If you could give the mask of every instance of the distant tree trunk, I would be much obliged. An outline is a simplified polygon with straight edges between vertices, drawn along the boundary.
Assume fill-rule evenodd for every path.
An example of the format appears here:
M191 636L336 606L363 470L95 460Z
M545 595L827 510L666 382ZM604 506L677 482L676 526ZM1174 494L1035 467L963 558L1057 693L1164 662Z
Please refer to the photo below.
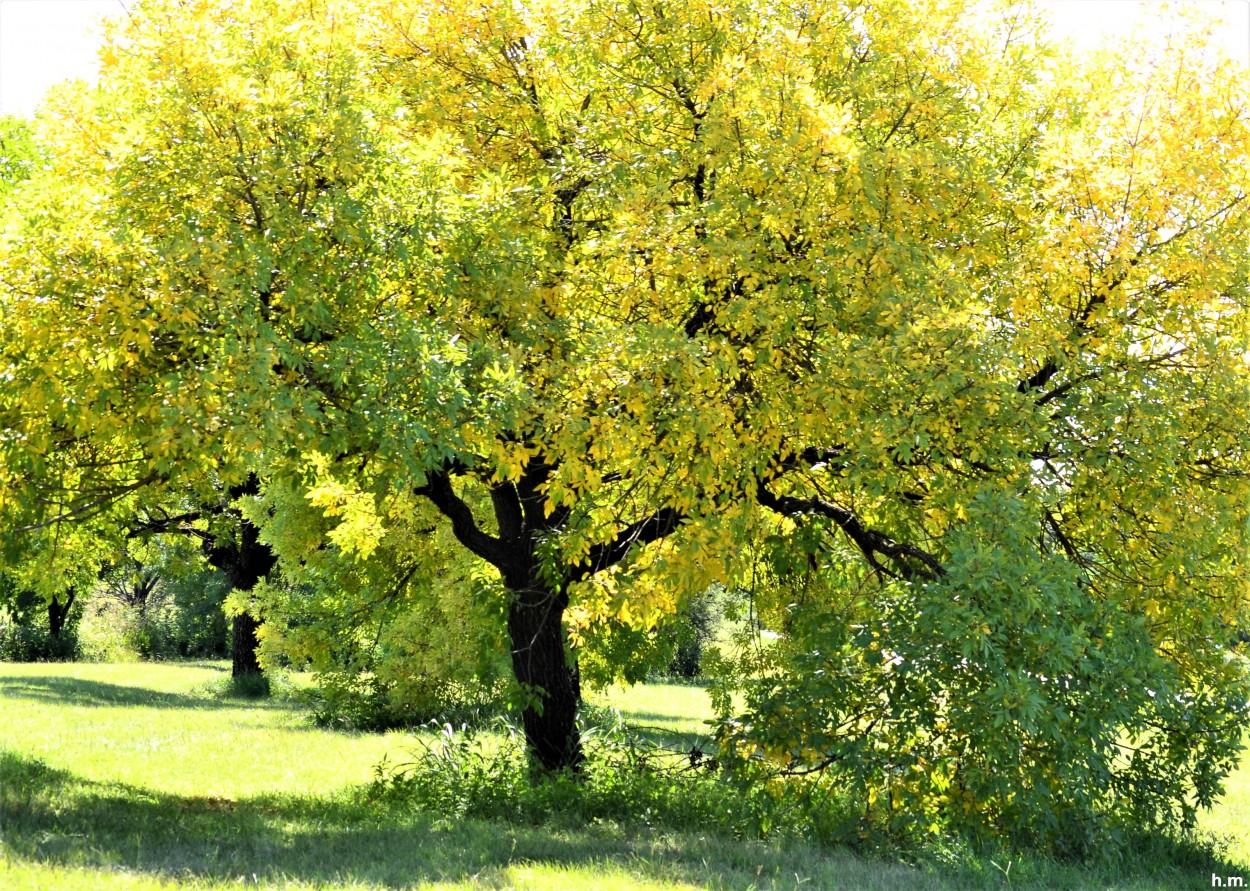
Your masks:
M71 588L66 593L64 602L62 603L59 595L53 596L48 605L49 628L52 637L59 639L69 612L74 602L76 596L75 591Z
M259 540L259 530L251 523L240 516L234 540L216 543L206 550L209 563L221 571L235 590L249 591L270 572L277 560L270 547ZM236 683L251 681L263 674L256 655L258 622L254 616L243 613L234 617L232 625L232 676ZM229 494L232 499L259 492L259 481L253 474L245 484L231 488Z

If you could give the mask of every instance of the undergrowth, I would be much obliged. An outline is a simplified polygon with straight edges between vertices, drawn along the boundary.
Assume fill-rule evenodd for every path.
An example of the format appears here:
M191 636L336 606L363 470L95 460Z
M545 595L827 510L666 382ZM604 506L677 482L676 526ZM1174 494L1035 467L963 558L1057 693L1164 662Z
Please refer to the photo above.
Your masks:
M407 763L380 763L366 794L371 800L404 804L449 821L471 818L534 825L580 826L600 824L704 832L736 838L798 838L832 844L847 841L854 831L854 815L828 788L811 782L802 796L773 783L742 783L725 773L714 758L695 747L685 751L664 747L629 732L616 711L593 709L581 735L586 758L579 772L542 773L529 762L521 729L506 715L481 726L430 723L435 734L425 739Z
M963 874L980 873L990 864L1019 876L1039 878L1060 862L1101 871L1131 869L1173 875L1178 871L1218 870L1226 861L1226 846L1210 835L1189 832L1114 832L1100 837L1101 844L1077 856L1057 857L1054 851L1022 850L1002 842L950 832L901 835L870 819L868 811L824 776L796 777L730 772L697 746L684 751L662 746L632 732L613 709L587 709L582 738L586 758L580 772L543 773L528 760L522 730L506 716L478 725L430 722L433 733L423 739L408 762L379 764L364 795L371 802L414 809L435 817L445 828L466 819L558 828L583 828L588 825L707 834L727 838L801 843L828 851L839 847L914 865L925 864ZM1009 873L988 879L1010 879Z
M239 699L243 700L256 699L288 700L302 705L304 693L294 684L289 675L280 670L271 670L263 673L246 674L240 677L235 677L228 673L193 687L189 692L193 695L222 700Z

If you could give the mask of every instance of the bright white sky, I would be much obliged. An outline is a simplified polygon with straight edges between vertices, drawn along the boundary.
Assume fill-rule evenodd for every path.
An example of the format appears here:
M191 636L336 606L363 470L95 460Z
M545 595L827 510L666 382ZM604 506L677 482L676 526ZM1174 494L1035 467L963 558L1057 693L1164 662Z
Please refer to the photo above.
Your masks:
M124 15L123 0L0 0L0 113L30 115L47 89L61 80L97 76L98 19ZM1126 34L1139 24L1149 25L1156 18L1164 0L1041 0L1042 5L1052 10L1057 32L1074 40L1080 47L1092 47L1109 35ZM1216 32L1219 41L1232 57L1250 66L1250 0L1183 0L1221 19Z

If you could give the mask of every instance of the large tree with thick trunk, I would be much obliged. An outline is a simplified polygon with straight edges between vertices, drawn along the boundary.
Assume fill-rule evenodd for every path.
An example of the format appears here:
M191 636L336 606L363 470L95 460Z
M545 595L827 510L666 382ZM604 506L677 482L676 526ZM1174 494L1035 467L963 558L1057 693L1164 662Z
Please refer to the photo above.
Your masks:
M1099 776L1133 803L1208 797L1228 763L1228 715L1244 680L1217 633L1245 611L1247 196L1247 100L1237 78L1198 51L1076 65L1046 51L1028 11L957 2L886 0L863 4L405 3L188 7L152 0L106 53L101 92L66 98L47 130L55 161L3 252L7 374L0 382L7 503L28 505L53 441L125 442L126 462L94 464L61 516L72 520L115 492L191 478L301 480L332 526L316 545L361 555L414 496L429 503L508 591L506 622L529 748L548 769L579 765L577 643L605 617L645 627L709 584L771 580L773 621L796 645L749 699L758 718L727 726L726 738L767 761L810 772L858 762L866 784L925 774L914 789L954 811L975 797L990 821L1019 804L989 779L1014 770L1019 784L1085 806ZM1125 769L1116 745L1154 727L1145 746L1194 788L1173 786L1142 754ZM1126 679L1149 677L1194 708L1180 714ZM294 515L278 504L253 522L276 540ZM807 593L793 591L795 566L819 577ZM995 748L989 734L1005 727L1016 755Z

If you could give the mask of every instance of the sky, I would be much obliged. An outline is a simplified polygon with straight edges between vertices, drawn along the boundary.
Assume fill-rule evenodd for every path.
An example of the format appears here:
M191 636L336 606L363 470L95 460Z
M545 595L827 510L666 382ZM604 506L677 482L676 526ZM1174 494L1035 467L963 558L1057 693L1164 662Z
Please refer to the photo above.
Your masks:
M103 17L125 16L123 0L0 0L0 114L31 115L47 88L62 80L78 78L94 79L97 72L96 52L100 39L96 23ZM1041 0L1041 4L1051 11L1057 33L1073 40L1080 48L1091 48L1109 35L1126 34L1139 22L1148 25L1156 16L1164 0ZM1183 0L1221 18L1215 37L1231 57L1250 65L1250 0Z

